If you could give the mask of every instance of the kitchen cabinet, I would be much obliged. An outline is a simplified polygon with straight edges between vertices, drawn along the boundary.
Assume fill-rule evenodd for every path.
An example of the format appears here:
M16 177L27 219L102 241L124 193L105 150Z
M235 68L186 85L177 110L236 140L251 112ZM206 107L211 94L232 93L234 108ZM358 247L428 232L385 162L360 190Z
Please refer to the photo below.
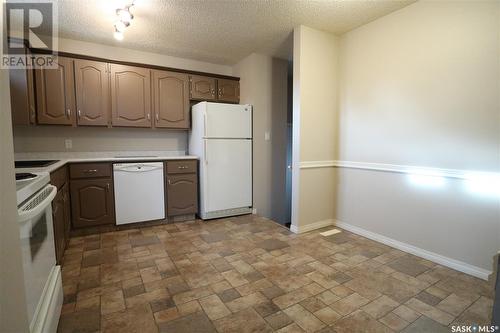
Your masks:
M167 182L166 186L167 190L167 216L173 216L195 214L198 210L198 188L197 161L190 160L188 161L170 161L166 162L167 166L166 168L167 172L166 178Z
M111 163L76 163L70 165L69 172L71 180L70 185L71 202L72 224L74 228L110 224L115 224L115 219L113 185L111 174Z
M51 181L51 184L57 187L58 191L52 203L54 238L56 257L56 263L61 264L69 237L71 221L71 217L69 197L69 190L67 168L68 167L64 166L51 173L50 177Z
M56 69L44 68L35 69L36 94L37 106L37 121L39 124L60 125L71 125L75 124L76 117L75 106L75 96L73 68L73 59L62 57L58 57L55 61L57 65Z
M189 105L189 79L187 74L156 70L152 72L152 82L154 121L155 128L189 129L190 120L189 115L190 106Z
M36 110L35 99L34 76L33 69L9 69L10 85L12 121L13 125L30 125L36 123Z
M151 116L151 100L150 77L150 69L146 68L121 65L115 64L110 64L111 80L111 92L112 126L134 127L152 127Z
M89 178L91 179L71 180L71 207L73 227L77 228L100 225L111 224L115 224L113 191L112 180L109 178Z
M109 87L109 64L97 61L81 60L74 60L76 96L77 122L78 126L107 126L109 122L110 112Z
M216 80L217 79L205 76L191 75L189 79L190 81L190 99L194 100L209 101L216 101L217 97L216 92Z
M217 92L218 90L217 99L218 101L235 103L239 103L239 81L233 80L221 79L217 79Z

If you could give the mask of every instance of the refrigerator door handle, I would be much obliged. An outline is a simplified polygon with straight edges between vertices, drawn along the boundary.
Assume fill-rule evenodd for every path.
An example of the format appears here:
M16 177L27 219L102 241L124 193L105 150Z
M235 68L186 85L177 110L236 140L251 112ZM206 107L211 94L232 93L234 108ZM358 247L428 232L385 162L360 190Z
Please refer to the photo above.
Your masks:
M207 135L207 114L205 113L203 113L204 129L204 137L208 136Z
M208 164L207 149L207 140L204 140L204 163L207 164Z

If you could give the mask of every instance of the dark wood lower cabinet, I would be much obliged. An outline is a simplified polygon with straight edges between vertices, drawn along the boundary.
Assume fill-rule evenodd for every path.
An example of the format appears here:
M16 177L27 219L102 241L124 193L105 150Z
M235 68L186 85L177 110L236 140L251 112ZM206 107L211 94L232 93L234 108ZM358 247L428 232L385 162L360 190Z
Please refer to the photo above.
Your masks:
M102 179L93 179L71 180L71 203L72 221L73 227L77 228L109 224L114 224L115 222L113 183L111 178L106 178Z
M64 251L66 244L64 223L65 219L64 212L64 206L63 191L58 191L52 203L52 210L54 233L54 238L56 257L56 263L61 264Z
M196 161L172 161L167 163L167 182L166 186L167 196L167 216L176 216L181 215L196 214L198 210L198 181Z
M54 234L54 241L56 256L56 260L57 264L62 264L64 253L68 242L71 225L71 212L69 192L69 184L67 171L67 167L64 166L51 173L50 177L51 179L51 184L57 187L58 191L52 203L53 226Z

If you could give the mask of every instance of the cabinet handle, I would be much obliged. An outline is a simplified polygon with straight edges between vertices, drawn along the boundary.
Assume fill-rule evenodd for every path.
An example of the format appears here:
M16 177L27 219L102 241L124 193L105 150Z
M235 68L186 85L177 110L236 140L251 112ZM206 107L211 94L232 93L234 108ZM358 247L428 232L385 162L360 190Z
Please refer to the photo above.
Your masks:
M160 114L156 113L156 121L159 121L159 115Z
M82 171L85 173L95 173L99 171L96 169L87 169Z
M67 116L69 119L71 115L71 111L68 107L67 112Z
M110 190L110 184L108 183L107 182L106 187L107 192L111 191Z
M150 120L150 114L148 112L147 117L147 119Z
M81 110L79 110L77 112L79 120L81 117Z
M223 94L222 89L219 89L218 92L219 96L223 96Z
M167 182L169 186L170 184L171 186L171 180L169 178Z
M211 92L212 96L215 96L215 89L212 89Z
M189 167L187 166L178 166L178 169L186 169Z

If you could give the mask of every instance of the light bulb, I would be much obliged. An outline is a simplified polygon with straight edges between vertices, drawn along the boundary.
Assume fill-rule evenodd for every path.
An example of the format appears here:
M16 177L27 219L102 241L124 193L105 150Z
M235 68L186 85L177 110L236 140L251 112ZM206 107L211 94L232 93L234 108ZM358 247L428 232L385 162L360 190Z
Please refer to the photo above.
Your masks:
M125 22L121 21L117 21L114 26L117 31L122 32L127 28L129 24Z
M124 38L124 36L123 32L116 30L115 30L114 34L114 38L117 40L122 41Z
M133 19L133 16L128 9L118 9L117 11L117 15L121 21L128 23Z

